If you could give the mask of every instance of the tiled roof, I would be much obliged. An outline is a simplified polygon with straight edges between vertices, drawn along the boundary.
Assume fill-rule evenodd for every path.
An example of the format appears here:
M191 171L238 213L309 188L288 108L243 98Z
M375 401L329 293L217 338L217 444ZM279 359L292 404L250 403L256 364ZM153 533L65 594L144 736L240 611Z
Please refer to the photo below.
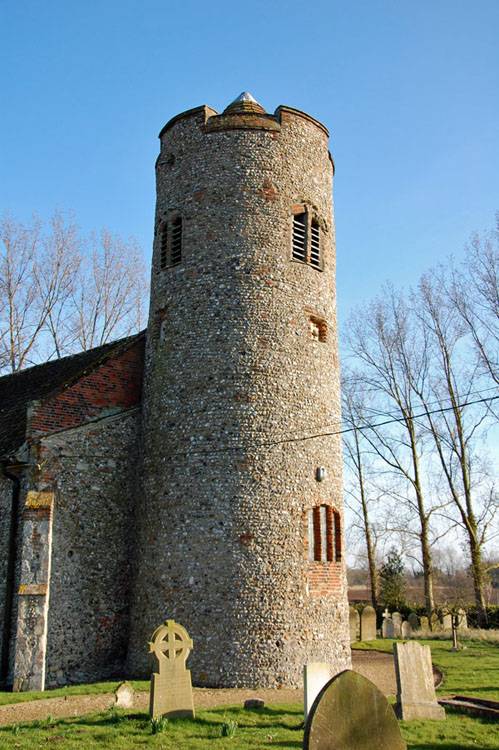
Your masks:
M128 337L70 356L44 363L0 378L0 457L12 452L19 448L25 440L27 407L30 401L42 399L51 393L67 386L108 358L109 356L127 348L145 333L144 332Z

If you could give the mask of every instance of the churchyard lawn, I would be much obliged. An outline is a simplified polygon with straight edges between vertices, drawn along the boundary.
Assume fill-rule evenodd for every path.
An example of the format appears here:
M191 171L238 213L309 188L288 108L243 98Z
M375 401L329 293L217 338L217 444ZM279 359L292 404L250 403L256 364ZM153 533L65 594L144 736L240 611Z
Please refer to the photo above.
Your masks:
M246 711L239 707L225 707L199 711L195 720L173 720L166 722L163 731L153 734L151 724L145 712L110 709L101 713L66 719L53 720L49 717L42 721L0 727L0 749L5 750L34 750L41 747L56 747L62 750L109 748L115 750L130 750L144 746L161 750L223 750L264 750L274 748L282 750L296 750L302 747L302 705L272 705L258 711ZM456 654L450 651L451 643L443 641L423 641L431 646L434 661L445 673L445 682L438 692L442 694L461 693L499 700L499 646L487 643L466 641L467 649ZM497 724L448 712L446 721L414 721L401 723L402 733L410 750L496 750L499 746ZM78 686L37 694L39 698L59 695L107 692L114 689L117 683L101 683L91 686ZM392 641L375 641L355 644L355 648L376 649L392 652ZM33 694L11 694L1 694L0 702L6 703L8 699L33 699ZM233 722L237 724L233 736L221 736L225 724L229 732ZM137 689L145 689L147 682L133 683Z
M94 750L105 747L115 750L131 750L142 747L166 750L262 750L268 749L295 750L302 748L302 707L295 705L280 706L276 705L257 711L246 711L241 708L222 708L199 712L195 720L179 719L167 722L164 731L153 735L150 722L145 713L110 710L105 712L72 719L51 720L0 728L0 749L5 750L33 750L53 746L62 750ZM402 733L411 750L498 750L497 726L484 721L449 714L446 722L402 722ZM221 736L223 725L230 725L230 721L238 724L234 736Z

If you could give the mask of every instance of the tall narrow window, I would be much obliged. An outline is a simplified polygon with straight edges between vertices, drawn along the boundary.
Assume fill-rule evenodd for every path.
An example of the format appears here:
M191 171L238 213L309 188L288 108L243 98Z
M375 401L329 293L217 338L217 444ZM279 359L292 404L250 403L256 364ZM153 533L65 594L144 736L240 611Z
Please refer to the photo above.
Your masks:
M306 261L307 257L306 238L306 223L307 217L306 212L293 216L293 227L292 250L293 258L302 261Z
M311 238L310 257L310 261L311 265L317 267L315 268L320 268L321 264L320 251L320 231L318 222L312 218L311 225Z
M314 507L307 512L308 540L308 558L310 562L328 562L339 561L341 558L341 543L340 514L329 505L322 505Z
M181 217L177 217L172 222L172 235L171 240L170 263L172 265L180 264L182 257L182 221Z
M160 269L162 270L167 267L168 261L168 227L166 222L162 225L161 233L160 256Z

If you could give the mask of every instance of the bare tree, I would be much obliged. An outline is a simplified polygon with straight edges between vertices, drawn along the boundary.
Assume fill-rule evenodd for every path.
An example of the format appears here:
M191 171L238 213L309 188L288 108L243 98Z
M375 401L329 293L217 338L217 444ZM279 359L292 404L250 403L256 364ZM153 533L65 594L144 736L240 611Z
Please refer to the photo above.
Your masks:
M44 359L58 358L74 350L75 339L68 325L70 314L71 297L77 285L78 275L82 261L81 250L81 241L76 224L70 220L66 220L62 214L55 212L48 223L48 230L42 238L42 250L32 267L38 298L46 301L47 313L43 329Z
M371 521L369 507L373 499L370 495L367 478L369 471L366 454L361 447L362 435L357 428L357 424L362 417L362 398L360 393L356 391L355 386L358 380L345 376L343 380L342 397L342 408L343 424L347 431L344 436L343 444L346 464L351 473L352 481L348 482L347 476L345 482L346 504L353 513L362 532L366 550L372 606L376 608L377 604L377 596L378 580L376 554L376 540L375 529Z
M147 293L147 287L144 262L137 244L132 240L125 241L105 230L87 240L79 231L75 222L56 212L45 227L38 217L26 225L6 215L0 223L1 246L0 251L0 371L15 371L44 360L91 348L139 330L143 323Z
M30 225L24 225L5 215L1 223L0 288L0 366L13 372L32 363L36 358L36 349L40 333L43 329L50 309L51 300L38 297L37 273L41 251L41 223L35 218Z
M453 271L448 289L450 298L465 323L474 345L483 370L495 384L499 384L499 213L497 213L495 228L484 236L475 235L467 248L464 264Z
M104 229L98 238L95 234L91 239L91 251L83 259L80 265L71 299L70 327L80 348L84 350L104 344L113 339L127 335L141 328L144 318L144 303L147 291L143 261L138 246L132 241L126 242Z
M349 342L351 351L361 368L360 376L362 388L368 392L377 409L371 413L371 419L360 423L364 437L374 453L385 465L386 470L402 478L408 490L396 496L398 507L407 509L407 514L401 526L406 533L410 531L408 523L415 517L418 525L416 532L420 550L424 581L425 605L429 614L434 610L433 575L430 518L437 508L426 502L422 466L423 438L416 419L418 403L413 387L414 382L422 389L428 374L427 343L419 327L415 326L410 309L399 293L386 286L383 296L356 313L349 325ZM383 424L376 426L375 417L388 417L387 422L395 422L395 426Z
M457 516L458 522L466 534L470 556L476 606L483 622L487 618L484 594L485 574L483 560L483 552L489 530L497 509L497 495L492 484L484 487L485 469L476 450L488 413L486 403L474 403L473 396L480 387L480 362L467 357L466 342L467 329L454 302L447 293L446 269L439 268L422 277L417 294L414 298L414 307L425 330L431 353L432 365L429 389L417 389L426 414L426 420ZM441 403L441 410L431 409L429 399Z

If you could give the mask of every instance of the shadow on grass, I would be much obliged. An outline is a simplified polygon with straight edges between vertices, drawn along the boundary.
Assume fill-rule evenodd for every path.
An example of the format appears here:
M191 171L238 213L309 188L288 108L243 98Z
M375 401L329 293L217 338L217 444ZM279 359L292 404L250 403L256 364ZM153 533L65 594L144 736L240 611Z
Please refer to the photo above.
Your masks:
M475 744L464 744L461 742L457 743L453 741L448 742L440 740L438 742L438 746L434 743L436 742L426 743L408 744L408 750L436 750L437 746L439 750L489 750L491 749Z

